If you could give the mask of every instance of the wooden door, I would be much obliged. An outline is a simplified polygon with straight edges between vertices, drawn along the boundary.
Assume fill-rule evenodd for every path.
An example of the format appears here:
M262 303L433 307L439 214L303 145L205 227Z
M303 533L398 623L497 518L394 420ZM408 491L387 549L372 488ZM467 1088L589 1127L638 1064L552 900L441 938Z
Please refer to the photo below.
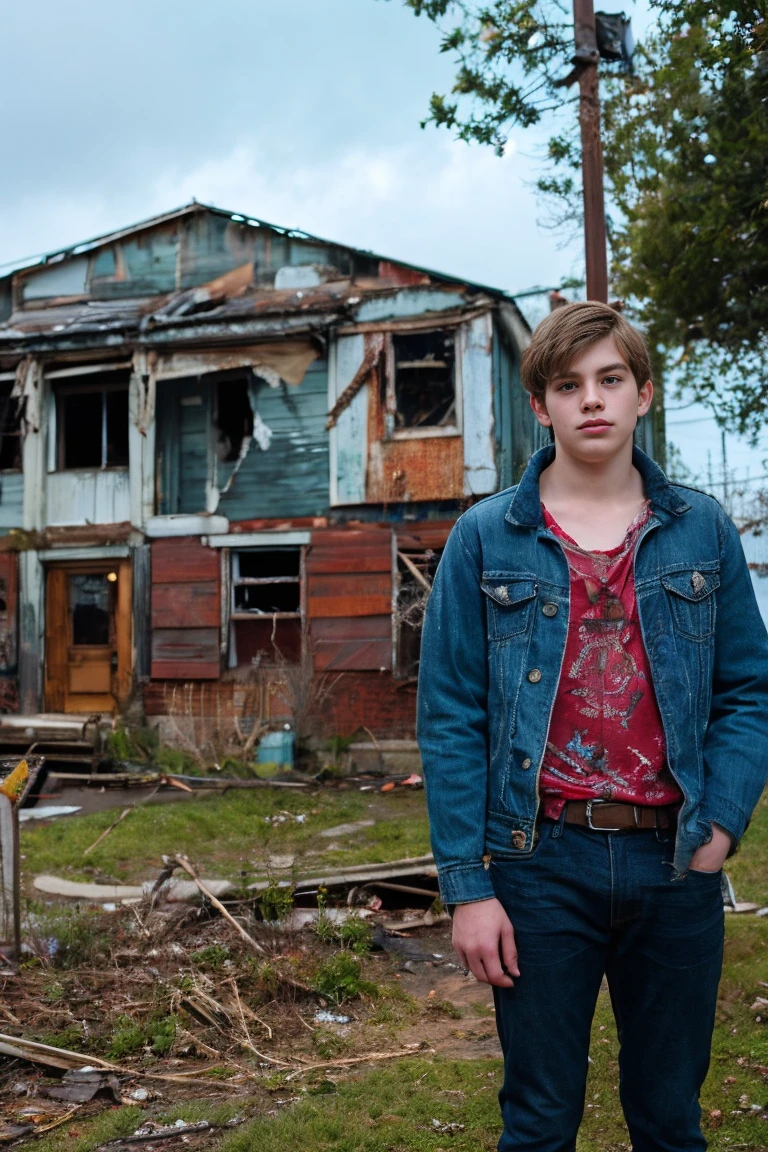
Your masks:
M68 564L49 568L47 575L45 682L46 709L70 713L115 712L129 695L131 679L131 561L123 560L112 564Z

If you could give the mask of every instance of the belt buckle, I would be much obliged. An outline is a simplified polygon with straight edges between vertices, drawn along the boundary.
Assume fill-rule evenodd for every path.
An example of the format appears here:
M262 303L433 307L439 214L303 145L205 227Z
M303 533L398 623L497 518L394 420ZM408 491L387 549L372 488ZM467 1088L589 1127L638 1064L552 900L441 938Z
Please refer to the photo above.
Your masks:
M592 814L594 805L604 805L613 802L597 799L591 799L586 801L586 808L585 812L588 828L592 830L608 832L617 832L623 830L618 827L607 827L595 826L592 822Z

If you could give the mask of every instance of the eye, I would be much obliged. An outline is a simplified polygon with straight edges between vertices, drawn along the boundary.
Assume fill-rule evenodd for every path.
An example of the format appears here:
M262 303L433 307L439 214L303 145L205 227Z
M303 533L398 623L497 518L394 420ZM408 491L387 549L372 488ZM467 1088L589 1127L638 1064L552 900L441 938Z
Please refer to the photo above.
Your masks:
M557 390L561 392L569 392L573 390L577 387L575 383L571 382L564 382L558 386Z
M604 383L609 384L616 384L621 382L621 378L617 376L612 375L604 378Z

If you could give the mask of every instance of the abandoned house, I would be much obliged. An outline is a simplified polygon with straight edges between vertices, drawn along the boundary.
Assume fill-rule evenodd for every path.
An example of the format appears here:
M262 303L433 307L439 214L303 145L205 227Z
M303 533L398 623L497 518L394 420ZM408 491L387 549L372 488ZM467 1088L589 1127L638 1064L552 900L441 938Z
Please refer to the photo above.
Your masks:
M158 723L188 685L198 685L197 707L233 708L244 681L276 665L311 659L317 673L334 672L334 684L321 718L326 733L351 733L364 724L381 736L412 736L421 611L432 574L452 524L467 504L516 481L539 436L517 377L529 330L514 300L501 292L195 203L185 208L50 255L0 281L0 711L143 715Z

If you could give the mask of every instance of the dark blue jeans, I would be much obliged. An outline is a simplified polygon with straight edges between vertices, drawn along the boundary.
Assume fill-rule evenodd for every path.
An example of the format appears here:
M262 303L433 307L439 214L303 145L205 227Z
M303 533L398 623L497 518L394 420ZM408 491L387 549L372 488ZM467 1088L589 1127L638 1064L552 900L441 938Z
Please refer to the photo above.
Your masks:
M498 1152L574 1152L584 1104L591 1022L604 973L607 978L620 1041L620 1097L634 1152L702 1152L707 1146L700 1129L699 1091L708 1069L723 944L723 908L719 874L689 872L682 880L673 880L671 835L651 831L607 833L545 820L539 841L530 858L490 863L495 890L515 928L521 974L512 989L494 989L497 1025L506 1063L500 1102L504 1126Z

